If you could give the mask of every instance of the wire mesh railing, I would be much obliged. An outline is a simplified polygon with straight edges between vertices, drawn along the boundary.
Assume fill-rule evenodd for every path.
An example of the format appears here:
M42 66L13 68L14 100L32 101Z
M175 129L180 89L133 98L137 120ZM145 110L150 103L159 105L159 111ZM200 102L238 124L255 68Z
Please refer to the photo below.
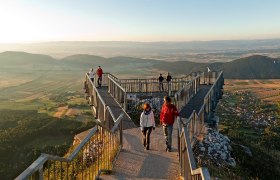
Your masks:
M35 161L23 172L19 176L15 178L16 180L27 179L94 179L99 176L101 171L108 171L112 170L116 158L122 146L122 129L121 125L123 114L115 120L115 123L112 129L108 129L102 125L97 124L77 147L72 149L74 150L68 153L67 157L60 157L47 154L43 154Z

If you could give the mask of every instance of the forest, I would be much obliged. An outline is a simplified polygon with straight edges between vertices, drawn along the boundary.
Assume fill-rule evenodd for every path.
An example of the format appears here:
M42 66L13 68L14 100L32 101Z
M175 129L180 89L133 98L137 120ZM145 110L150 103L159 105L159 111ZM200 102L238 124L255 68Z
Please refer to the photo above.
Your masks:
M78 121L71 119L64 118L62 119L55 118L43 113L37 113L37 111L5 110L0 110L1 123L0 126L0 159L0 175L1 179L11 179L15 177L19 174L35 160L42 153L47 153L55 155L62 156L67 152L72 143L74 135L89 128L94 126L93 121Z

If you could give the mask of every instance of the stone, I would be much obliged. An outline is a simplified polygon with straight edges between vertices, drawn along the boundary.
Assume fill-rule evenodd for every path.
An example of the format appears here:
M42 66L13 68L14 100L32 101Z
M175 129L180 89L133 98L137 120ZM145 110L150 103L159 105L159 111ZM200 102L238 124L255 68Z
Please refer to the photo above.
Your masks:
M222 158L220 159L226 160L227 156L226 153L222 152L224 153L221 153L220 157Z
M205 151L205 147L200 147L200 151L204 152Z
M230 139L226 136L224 136L224 139L228 142L230 142Z
M231 157L228 161L228 164L233 167L237 166L236 165L236 161L232 158Z

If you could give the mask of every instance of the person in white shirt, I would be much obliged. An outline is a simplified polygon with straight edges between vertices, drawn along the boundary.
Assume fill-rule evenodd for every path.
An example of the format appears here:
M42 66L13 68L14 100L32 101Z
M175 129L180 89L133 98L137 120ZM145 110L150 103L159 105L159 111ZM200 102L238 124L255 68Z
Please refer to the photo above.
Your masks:
M146 102L143 106L144 111L141 113L140 120L140 127L143 137L143 144L145 149L148 150L149 150L150 146L150 135L152 131L153 130L155 129L155 125L154 114L152 110L151 109L150 105L147 103Z
M88 74L89 76L89 77L94 84L94 73L93 68L91 68Z

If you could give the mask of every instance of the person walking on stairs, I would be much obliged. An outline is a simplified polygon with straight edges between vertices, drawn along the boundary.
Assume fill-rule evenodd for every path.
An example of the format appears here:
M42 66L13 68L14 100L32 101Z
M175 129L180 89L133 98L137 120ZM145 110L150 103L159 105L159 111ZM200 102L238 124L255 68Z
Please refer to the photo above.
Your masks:
M155 125L154 114L148 102L143 105L143 112L141 113L140 120L140 127L142 134L143 141L143 145L146 151L150 149L150 135L153 129L154 131L155 129Z
M161 110L160 117L160 123L161 123L163 127L164 137L165 135L166 150L167 152L171 152L172 142L172 136L173 126L175 119L179 114L175 105L171 103L171 99L169 96L165 96L164 99L164 103Z

